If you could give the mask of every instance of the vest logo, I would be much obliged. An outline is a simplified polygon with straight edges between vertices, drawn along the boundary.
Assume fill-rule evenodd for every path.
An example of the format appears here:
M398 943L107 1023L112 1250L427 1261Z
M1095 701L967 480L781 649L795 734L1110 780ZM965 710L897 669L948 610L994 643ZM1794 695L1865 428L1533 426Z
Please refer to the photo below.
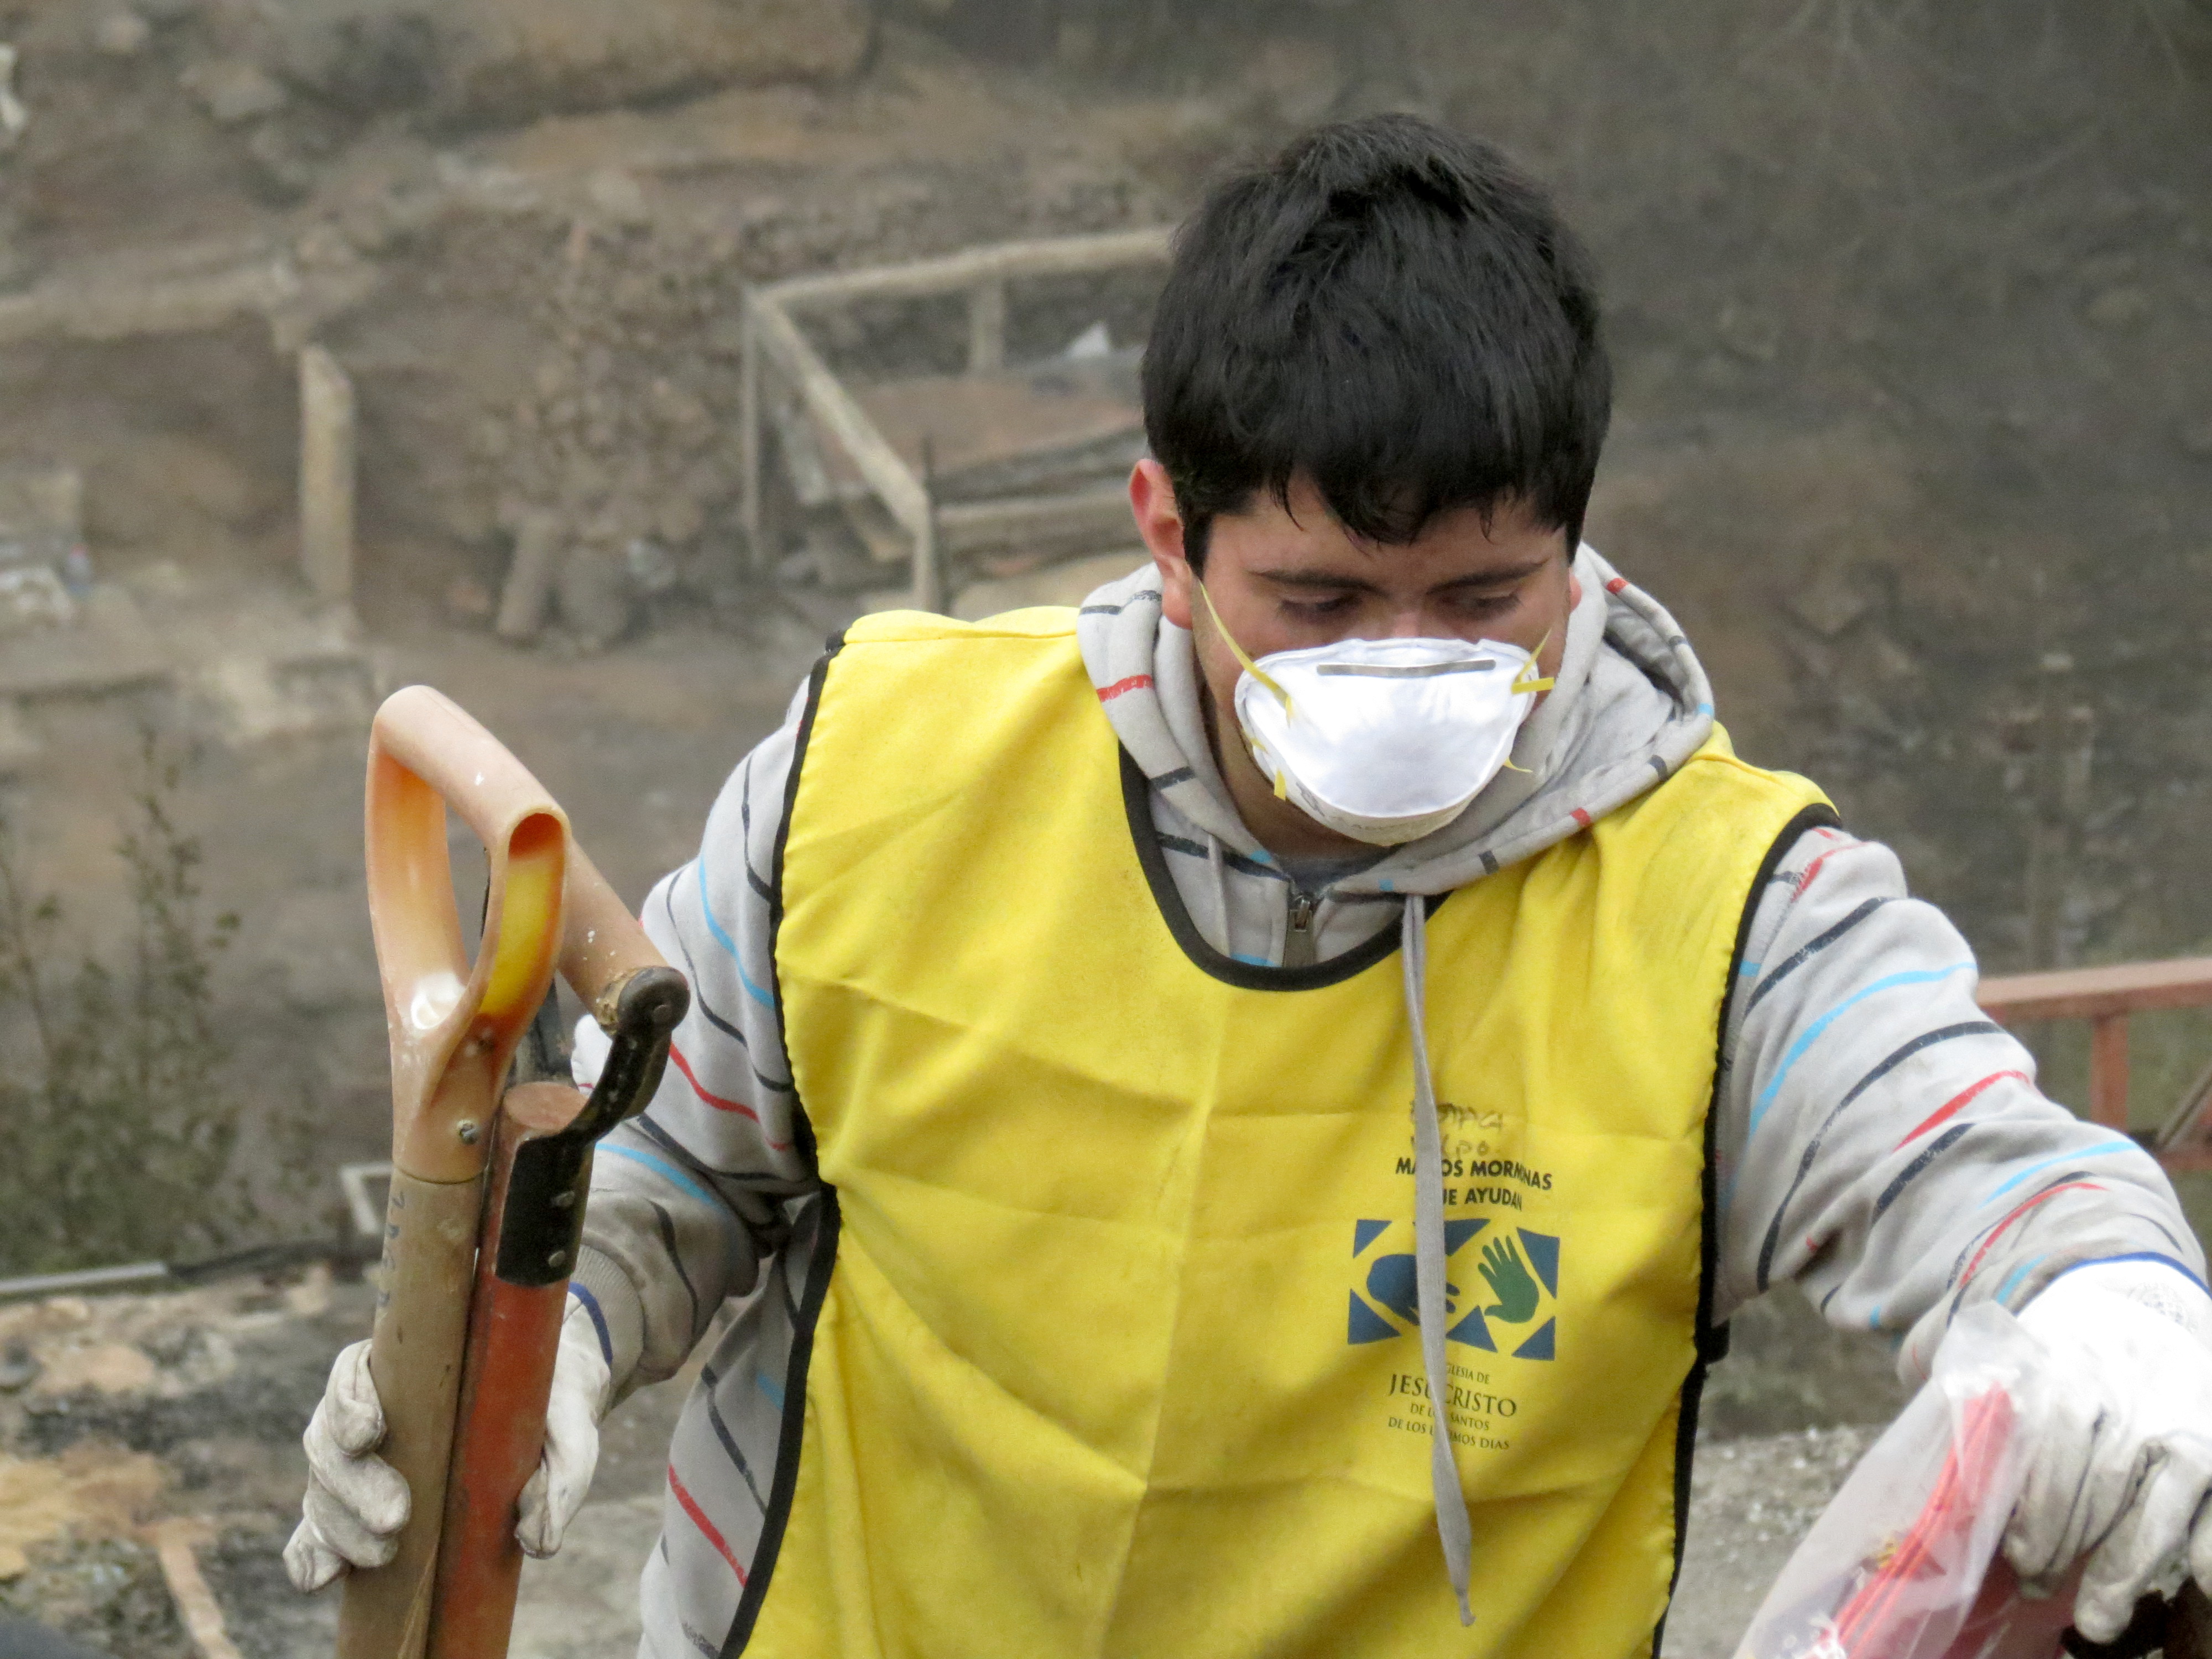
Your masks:
M1447 1219L1444 1230L1449 1341L1490 1352L1508 1352L1514 1358L1550 1360L1555 1358L1559 1237L1517 1225L1491 1228L1491 1218ZM1350 1291L1347 1340L1352 1346L1389 1340L1418 1330L1419 1307L1413 1226L1404 1220L1355 1220L1352 1246L1354 1286Z

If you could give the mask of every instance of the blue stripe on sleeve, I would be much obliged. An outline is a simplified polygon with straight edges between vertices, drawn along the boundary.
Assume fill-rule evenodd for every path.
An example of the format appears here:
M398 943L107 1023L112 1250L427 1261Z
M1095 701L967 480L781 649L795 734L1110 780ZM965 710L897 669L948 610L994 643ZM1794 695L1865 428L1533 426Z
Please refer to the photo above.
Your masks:
M741 985L750 997L764 1007L774 1011L776 1006L773 995L752 981L745 971L736 940L720 923L714 912L708 893L708 872L703 851L694 862L697 875L698 896L702 915L711 936L730 957L735 965Z
M1974 964L1970 961L1940 969L1916 970L1893 975L1874 981L1815 1019L1789 1048L1774 1079L1760 1094L1753 1110L1748 1132L1755 1133L1796 1061L1836 1019L1858 1003L1884 990L1908 985L1937 981L1963 971L1971 970Z
M1993 1298L2001 1305L2010 1308L2009 1297L2012 1292L2024 1278L2043 1261L2048 1259L2048 1252L2038 1254L2015 1267L1996 1288Z
M742 1249L749 1243L742 1223L726 1202L672 1163L627 1146L602 1143L597 1149L597 1155L619 1158L653 1170L689 1194L710 1207L727 1234L736 1235L733 1242Z
M572 1280L568 1287L568 1294L583 1306L594 1327L605 1360L611 1369L613 1357L610 1328L599 1304L589 1291Z
M1981 1202L1984 1206L2019 1186L2034 1174L2052 1165L2079 1159L2142 1150L2134 1140L2123 1139L2100 1143L2086 1148L2065 1152L2027 1166L1990 1192Z
M718 1209L726 1209L726 1206L699 1182L672 1163L625 1146L602 1144L597 1150L599 1153L620 1158L653 1170L695 1198Z

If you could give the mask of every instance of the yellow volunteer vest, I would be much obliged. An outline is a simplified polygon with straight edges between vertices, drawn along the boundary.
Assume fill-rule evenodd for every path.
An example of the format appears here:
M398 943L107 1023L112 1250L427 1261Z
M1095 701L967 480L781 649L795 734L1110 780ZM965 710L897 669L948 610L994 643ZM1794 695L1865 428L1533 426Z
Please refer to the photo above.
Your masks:
M1451 1303L1449 1425L1474 1519L1474 1627L1461 1628L1437 1539L1413 1279L1412 1071L1395 926L1353 959L1306 970L1249 969L1206 950L1176 899L1145 805L1079 659L1072 611L1024 611L972 626L902 612L858 623L817 675L781 853L775 967L793 1073L833 1207L834 1264L799 1358L805 1404L729 1649L774 1659L1222 1659L1468 1655L1600 1659L1650 1651L1674 1562L1679 1420L1700 1328L1703 1141L1723 994L1746 901L1777 838L1821 800L1811 784L1739 763L1719 735L1663 785L1550 850L1451 895L1430 920L1427 1018L1444 1137Z

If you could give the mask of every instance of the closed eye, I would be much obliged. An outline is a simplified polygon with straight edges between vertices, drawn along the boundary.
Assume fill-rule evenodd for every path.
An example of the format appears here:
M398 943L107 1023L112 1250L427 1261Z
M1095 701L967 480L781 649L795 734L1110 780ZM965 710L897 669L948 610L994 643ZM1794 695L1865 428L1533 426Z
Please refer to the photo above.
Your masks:
M1357 601L1357 595L1346 592L1334 595L1326 599L1306 600L1283 599L1279 602L1285 614L1303 620L1319 620L1343 614L1353 607Z
M1504 593L1486 595L1471 593L1453 596L1452 609L1460 615L1474 618L1490 619L1508 614L1520 604L1521 593L1517 590Z

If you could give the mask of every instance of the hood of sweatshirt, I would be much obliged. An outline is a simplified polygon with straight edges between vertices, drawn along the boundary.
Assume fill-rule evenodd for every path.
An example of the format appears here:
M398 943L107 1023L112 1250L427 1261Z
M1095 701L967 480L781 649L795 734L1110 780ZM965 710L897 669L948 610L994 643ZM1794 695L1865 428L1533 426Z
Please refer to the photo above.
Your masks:
M1715 725L1710 682L1677 623L1656 600L1621 577L1592 547L1581 546L1574 567L1583 593L1571 616L1555 687L1522 726L1505 769L1451 823L1332 883L1336 894L1438 895L1540 852L1655 786L1704 744ZM1120 742L1176 812L1230 851L1265 863L1268 856L1239 818L1207 741L1191 633L1163 618L1158 572L1149 565L1095 591L1079 609L1079 637L1087 669Z

